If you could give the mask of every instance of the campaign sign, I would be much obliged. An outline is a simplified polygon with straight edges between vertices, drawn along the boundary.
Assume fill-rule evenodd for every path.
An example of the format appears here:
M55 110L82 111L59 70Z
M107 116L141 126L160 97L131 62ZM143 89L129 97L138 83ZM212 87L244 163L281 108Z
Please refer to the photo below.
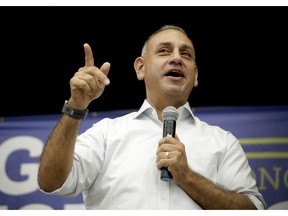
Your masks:
M288 209L288 106L276 106L271 107L237 107L229 108L225 107L221 108L194 108L195 115L211 124L220 126L224 129L232 132L240 141L247 156L259 189L267 203L268 209ZM37 175L39 162L43 148L48 137L61 116L59 115L41 115L34 116L7 117L0 119L0 209L6 210L27 209L85 209L81 193L76 197L64 197L44 194L39 190L37 182ZM115 118L131 111L132 110L123 110L121 111L116 111L93 113L92 111L82 123L80 130L81 132L88 128L94 123L105 117Z

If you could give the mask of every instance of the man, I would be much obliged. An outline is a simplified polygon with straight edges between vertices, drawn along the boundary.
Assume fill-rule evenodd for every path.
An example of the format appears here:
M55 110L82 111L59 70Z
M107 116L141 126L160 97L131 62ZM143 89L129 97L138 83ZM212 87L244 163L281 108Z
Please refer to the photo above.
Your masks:
M99 68L95 67L92 51L88 44L84 44L85 58L85 66L79 69L70 81L71 97L63 106L63 115L51 134L44 149L41 159L38 176L39 187L46 193L70 196L76 195L82 192L84 196L84 203L87 209L266 209L266 204L256 186L256 182L251 175L251 170L244 152L238 140L229 132L215 126L211 126L194 116L188 102L188 98L193 88L198 85L198 71L195 59L194 45L182 28L172 25L168 25L161 28L148 38L143 47L141 57L136 58L134 66L138 80L144 80L146 91L146 98L138 111L113 119L102 119L81 135L76 136L82 120L88 112L87 108L91 101L100 97L106 87L110 82L107 76L111 65L107 61ZM162 110L169 106L177 108L178 115L176 136L162 137L163 123ZM172 175L173 180L169 182L160 180L160 170L165 166Z

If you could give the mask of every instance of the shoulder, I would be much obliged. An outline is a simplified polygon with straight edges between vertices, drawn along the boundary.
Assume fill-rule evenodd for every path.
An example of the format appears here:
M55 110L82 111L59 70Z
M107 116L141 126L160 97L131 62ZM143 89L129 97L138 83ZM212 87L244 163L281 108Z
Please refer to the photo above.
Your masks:
M202 120L197 117L194 116L194 120L196 128L203 134L204 132L204 135L215 136L213 137L218 138L221 140L226 139L231 141L229 142L237 142L237 138L234 135L230 130L223 129L223 128L217 125L214 125Z
M93 123L93 126L102 125L117 124L121 124L129 122L127 121L132 121L135 117L137 113L136 111L132 111L128 110L129 111L125 110L127 111L121 111L121 113L117 112L119 113L114 112L109 115L106 115L102 117L99 121Z

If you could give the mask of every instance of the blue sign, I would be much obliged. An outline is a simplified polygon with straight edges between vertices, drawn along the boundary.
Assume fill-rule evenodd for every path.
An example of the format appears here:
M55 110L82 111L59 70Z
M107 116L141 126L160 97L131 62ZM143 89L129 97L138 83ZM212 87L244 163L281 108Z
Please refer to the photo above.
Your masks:
M210 124L218 125L224 129L230 131L239 139L248 158L259 189L267 203L269 209L288 209L288 106L274 106L272 107L237 107L229 108L225 107L209 108L196 108L194 112L196 116ZM67 198L54 195L46 195L39 191L37 181L37 174L40 156L46 140L61 115L42 115L40 116L26 116L1 118L0 127L0 209L71 209L85 209L81 195L71 198ZM113 118L127 113L133 110L124 110L120 111L115 111L95 113L89 113L87 119L82 123L80 131L81 132L88 128L94 123L105 117Z

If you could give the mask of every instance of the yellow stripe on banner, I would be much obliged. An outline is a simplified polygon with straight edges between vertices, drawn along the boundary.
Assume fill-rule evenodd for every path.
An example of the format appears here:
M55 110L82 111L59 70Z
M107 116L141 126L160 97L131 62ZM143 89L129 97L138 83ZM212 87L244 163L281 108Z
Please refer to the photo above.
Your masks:
M288 144L288 137L276 137L272 138L247 138L239 139L241 144L245 145L250 144Z
M260 153L254 152L248 152L250 153L246 153L247 158L250 159L262 159L275 158L279 159L280 158L288 158L288 152L258 152Z

